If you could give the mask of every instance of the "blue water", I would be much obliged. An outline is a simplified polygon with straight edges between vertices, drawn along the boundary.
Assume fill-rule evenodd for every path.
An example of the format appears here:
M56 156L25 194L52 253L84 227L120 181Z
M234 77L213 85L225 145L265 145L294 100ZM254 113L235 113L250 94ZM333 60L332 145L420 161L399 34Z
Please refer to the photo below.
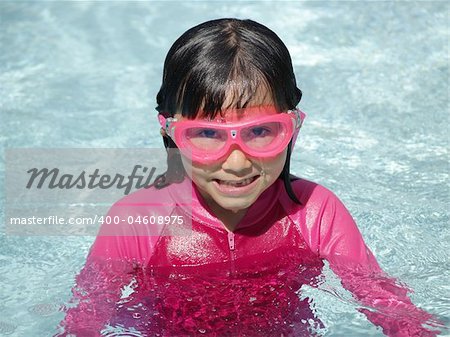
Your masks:
M449 89L449 5L445 2L430 1L370 2L284 2L280 1L250 2L15 2L1 1L0 6L0 99L2 148L29 147L162 147L154 109L165 55L174 40L188 28L205 20L220 17L252 18L272 28L284 40L291 52L298 83L304 94L301 106L308 114L292 164L294 173L325 185L338 194L354 216L367 243L384 269L415 290L411 296L415 304L435 315L448 325L450 320L449 261ZM0 241L0 336L52 336L63 315L60 309L69 299L74 277L82 265L94 237L12 237L1 233ZM326 327L322 333L327 336L382 336L381 332L356 311L355 304L330 274L328 283L320 289L304 289L313 299L313 306ZM2 206L6 200L2 192L0 199ZM0 168L4 172L3 153ZM0 219L4 224L3 209ZM0 184L5 186L2 174Z

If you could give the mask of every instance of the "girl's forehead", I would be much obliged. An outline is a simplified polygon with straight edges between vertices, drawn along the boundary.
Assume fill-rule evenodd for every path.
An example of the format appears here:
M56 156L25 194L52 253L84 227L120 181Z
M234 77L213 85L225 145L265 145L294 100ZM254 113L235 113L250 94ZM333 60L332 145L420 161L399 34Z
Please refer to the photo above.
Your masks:
M263 105L261 106L254 106L237 109L235 108L231 108L222 110L214 117L208 117L208 114L206 114L201 111L200 110L194 120L209 121L224 123L230 123L243 121L251 119L257 119L260 117L277 114L280 113L275 105ZM175 117L179 120L189 119L180 115L182 114L176 114Z

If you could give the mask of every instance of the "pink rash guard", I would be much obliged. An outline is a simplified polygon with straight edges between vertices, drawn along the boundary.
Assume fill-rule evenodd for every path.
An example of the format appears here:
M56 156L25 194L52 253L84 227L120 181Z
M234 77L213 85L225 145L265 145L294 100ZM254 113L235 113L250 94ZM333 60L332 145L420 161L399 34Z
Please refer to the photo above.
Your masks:
M324 260L328 261L332 269L365 308L360 310L388 336L433 336L437 334L421 326L432 317L413 305L407 295L407 290L383 273L366 245L349 212L334 194L320 185L299 178L291 183L301 205L295 203L288 197L280 179L268 188L251 207L233 232L227 231L220 221L210 212L190 180L186 178L182 184L173 184L160 190L152 188L140 190L122 199L111 208L109 215L120 217L146 215L156 200L165 214L192 217L192 227L184 236L175 225L161 226L156 230L140 224L113 227L112 225L102 227L73 289L76 306L67 310L60 337L72 334L83 337L96 336L113 328L125 331L138 331L144 336L314 336L312 329L324 326L311 310L307 299L300 299L302 284L314 286L318 285ZM185 190L192 191L192 202L185 204Z

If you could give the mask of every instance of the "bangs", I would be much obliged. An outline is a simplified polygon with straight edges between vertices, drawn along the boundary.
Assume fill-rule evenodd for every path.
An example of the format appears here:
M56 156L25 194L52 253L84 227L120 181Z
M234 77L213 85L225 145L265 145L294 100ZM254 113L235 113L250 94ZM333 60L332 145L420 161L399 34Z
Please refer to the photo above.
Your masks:
M267 105L274 104L272 91L268 83L263 74L253 67L245 66L245 62L234 61L226 76L221 76L216 73L211 76L206 72L196 73L195 70L188 76L177 94L177 111L181 111L182 116L191 119L199 117L211 119L221 116L224 111L230 109L243 109L255 103L259 104L267 101Z

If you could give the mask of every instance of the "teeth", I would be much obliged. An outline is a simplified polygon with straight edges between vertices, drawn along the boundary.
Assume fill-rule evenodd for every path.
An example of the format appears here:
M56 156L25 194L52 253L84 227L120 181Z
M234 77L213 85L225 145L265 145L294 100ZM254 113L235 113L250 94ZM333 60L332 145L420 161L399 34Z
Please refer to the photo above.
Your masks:
M221 180L220 183L225 185L234 186L238 187L243 186L250 184L253 180L253 178L248 178L248 179L237 181L225 181Z

